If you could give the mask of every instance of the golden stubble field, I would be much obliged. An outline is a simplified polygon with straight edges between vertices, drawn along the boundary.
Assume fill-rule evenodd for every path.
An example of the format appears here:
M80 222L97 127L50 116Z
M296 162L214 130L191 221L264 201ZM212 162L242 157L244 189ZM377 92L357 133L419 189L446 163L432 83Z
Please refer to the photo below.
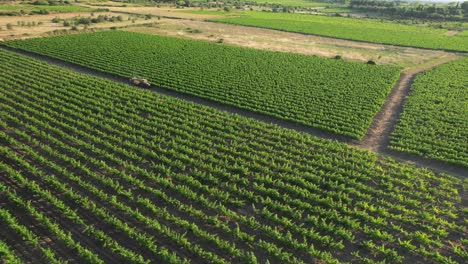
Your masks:
M344 59L365 62L373 60L380 64L394 64L407 68L411 68L421 64L427 63L447 55L446 52L368 43L278 31L266 29L210 22L204 20L220 17L220 15L193 14L184 12L180 9L169 7L144 7L132 6L127 7L104 6L111 12L95 12L94 15L123 16L123 22L107 22L88 25L87 29L104 29L114 27L129 31L186 38L214 42L221 42L226 45L231 45L276 51L297 53L327 57L340 56ZM5 16L0 16L0 40L46 36L57 30L69 29L72 27L64 27L62 23L52 23L52 18L70 19L77 16L90 17L92 12L78 12L74 13L68 13L41 15L15 16L11 17ZM30 23L34 22L37 26L18 26L18 22ZM152 15L151 19L142 18L147 14ZM7 24L13 25L13 29L7 29ZM85 27L81 25L77 28L81 30ZM40 21L42 25L37 25Z

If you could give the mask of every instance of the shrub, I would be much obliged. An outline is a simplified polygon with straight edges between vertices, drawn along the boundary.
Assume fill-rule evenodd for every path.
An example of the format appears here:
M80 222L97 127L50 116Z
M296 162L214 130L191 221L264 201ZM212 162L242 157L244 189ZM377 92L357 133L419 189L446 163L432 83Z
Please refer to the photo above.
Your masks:
M39 0L32 3L34 5L49 5L49 2L45 1L39 1Z
M89 18L84 17L80 17L76 22L76 24L80 25L79 24L87 25L91 24L91 19Z

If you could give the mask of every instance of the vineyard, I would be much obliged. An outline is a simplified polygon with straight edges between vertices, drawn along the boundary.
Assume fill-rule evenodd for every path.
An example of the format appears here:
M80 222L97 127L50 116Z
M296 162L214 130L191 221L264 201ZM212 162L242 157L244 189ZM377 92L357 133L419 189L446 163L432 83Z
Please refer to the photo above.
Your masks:
M133 263L255 263L332 263L346 262L369 263L376 261L395 263L417 260L421 263L462 263L467 257L466 202L458 192L463 188L461 180L444 174L438 175L333 141L324 140L264 123L97 78L75 73L9 52L0 51L0 101L2 106L0 124L0 221L2 228L0 235L0 257L13 263L40 259L48 263Z
M411 88L410 94L405 103L404 108L395 130L391 137L391 148L397 150L411 153L468 167L468 94L467 90L468 76L464 73L468 72L468 58L464 58L457 61L445 64L417 75Z
M10 41L6 45L42 54L124 77L141 76L148 79L153 85L186 93L299 123L359 139L364 135L389 92L399 76L399 69L392 66L369 65L351 62L302 55L241 48L205 42L119 31L109 31L96 33Z
M379 22L375 20L358 19L324 16L262 12L245 12L240 17L232 18L225 18L213 19L213 21L281 30L286 31L318 35L346 39L404 46L468 52L468 41L465 37L457 36L447 36L443 34L448 31L441 29L428 28L391 23Z

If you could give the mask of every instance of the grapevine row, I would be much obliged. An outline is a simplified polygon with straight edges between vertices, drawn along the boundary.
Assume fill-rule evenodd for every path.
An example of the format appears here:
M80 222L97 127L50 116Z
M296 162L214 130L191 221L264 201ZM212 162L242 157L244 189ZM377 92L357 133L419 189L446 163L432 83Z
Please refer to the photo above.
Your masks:
M6 45L35 52L124 77L142 76L148 79L153 85L193 95L303 124L359 139L365 134L374 117L399 76L399 69L392 66L375 66L294 54L273 52L218 45L212 43L118 31L73 35L6 42Z
M149 92L60 69L9 52L1 51L0 98L0 146L2 174L10 188L25 200L38 197L30 206L63 232L69 225L59 219L71 220L78 230L86 230L82 236L72 233L68 236L70 250L79 251L78 244L89 246L92 241L96 242L93 248L81 247L97 258L96 262L104 262L106 251L127 262L144 263L156 260L177 263L262 263L267 261L285 263L307 263L318 261L327 263L376 261L402 262L414 257L429 261L461 262L464 247L450 244L455 239L461 240L466 229L463 225L463 200L459 193L460 181L448 175L439 175L331 141L324 140ZM82 253L80 259L87 259Z

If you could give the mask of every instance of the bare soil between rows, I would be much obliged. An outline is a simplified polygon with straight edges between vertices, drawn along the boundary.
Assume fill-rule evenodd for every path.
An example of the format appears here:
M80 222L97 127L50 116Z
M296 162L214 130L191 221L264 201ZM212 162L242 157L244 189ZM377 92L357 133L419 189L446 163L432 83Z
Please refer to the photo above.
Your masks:
M399 79L384 103L381 109L376 115L372 124L368 132L361 141L357 141L345 136L299 124L291 121L285 120L233 106L202 98L173 90L152 86L150 90L166 96L174 97L182 100L214 108L223 111L254 119L271 124L309 134L320 138L339 141L348 145L373 152L377 154L390 157L398 161L408 163L418 167L426 168L438 173L446 173L457 177L464 178L468 176L468 170L464 167L426 158L411 154L395 151L388 149L389 137L398 119L403 108L404 99L408 94L411 83L416 74L441 64L448 62L458 57L450 53L450 55L434 62L416 68L404 70L401 74ZM4 46L0 44L0 48L33 58L53 65L113 81L122 84L129 85L129 80L125 78L61 60L31 52Z

